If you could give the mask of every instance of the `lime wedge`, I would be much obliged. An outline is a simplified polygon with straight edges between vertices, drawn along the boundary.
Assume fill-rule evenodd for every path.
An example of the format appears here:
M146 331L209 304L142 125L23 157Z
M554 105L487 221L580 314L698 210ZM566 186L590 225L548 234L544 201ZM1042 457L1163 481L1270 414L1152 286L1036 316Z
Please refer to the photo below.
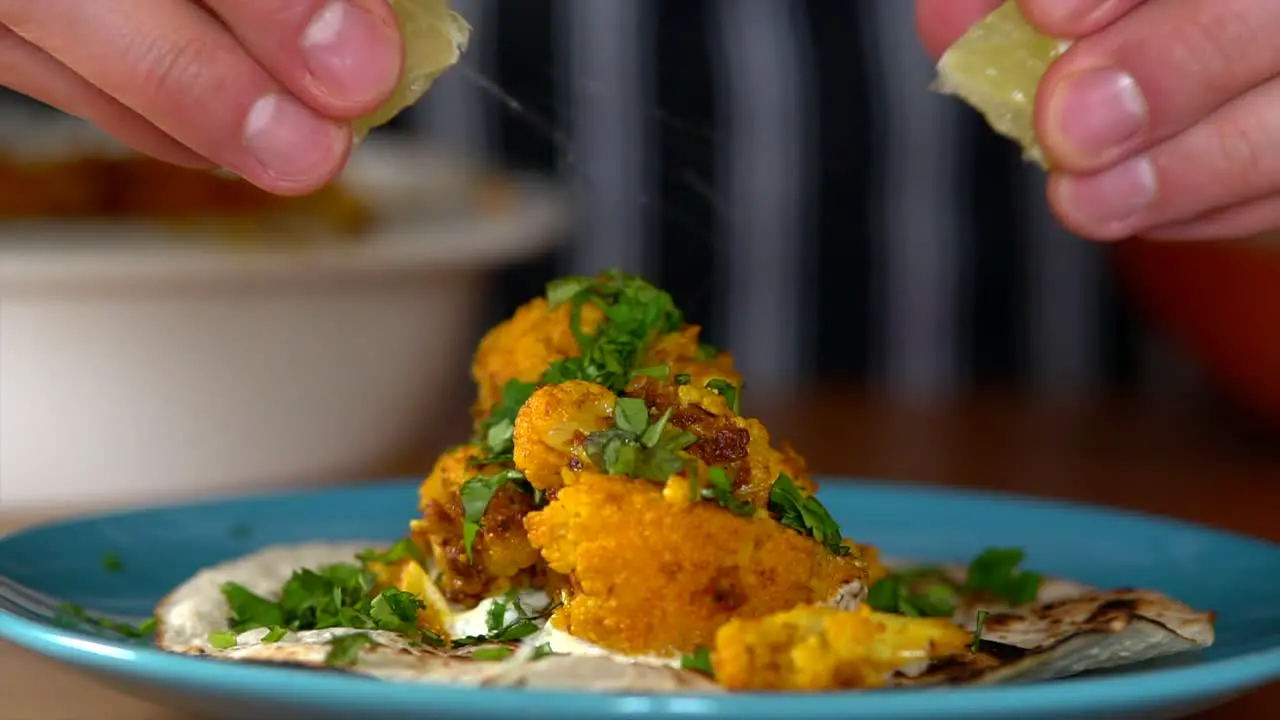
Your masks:
M388 0L396 15L404 43L405 56L403 73L394 94L385 104L369 115L356 119L352 124L353 135L356 141L363 139L372 129L385 124L422 97L436 79L459 61L468 44L472 28L461 16L449 9L447 0Z
M992 129L1018 143L1022 149L1024 158L1048 169L1048 164L1036 140L1033 118L1037 86L1051 64L1065 52L1070 42L1042 35L1029 24L1014 0L1007 0L1003 5L973 26L944 53L937 66L937 79L933 88L940 93L957 97L980 112Z

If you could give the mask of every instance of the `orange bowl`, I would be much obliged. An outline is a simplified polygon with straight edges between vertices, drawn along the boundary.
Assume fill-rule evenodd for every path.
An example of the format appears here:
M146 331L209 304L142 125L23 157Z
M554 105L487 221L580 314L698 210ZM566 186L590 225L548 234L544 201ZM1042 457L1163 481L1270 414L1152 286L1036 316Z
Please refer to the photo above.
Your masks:
M1144 314L1199 362L1216 384L1246 408L1259 414L1280 429L1280 241L1240 240L1209 242L1164 242L1134 239L1118 244L1113 250L1122 281Z

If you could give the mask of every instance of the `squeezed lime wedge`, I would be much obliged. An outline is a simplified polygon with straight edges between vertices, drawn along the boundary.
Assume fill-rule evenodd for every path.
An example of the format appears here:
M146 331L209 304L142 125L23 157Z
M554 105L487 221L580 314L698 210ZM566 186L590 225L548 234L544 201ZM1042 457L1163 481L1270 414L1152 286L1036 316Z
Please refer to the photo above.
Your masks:
M1004 4L973 26L944 53L937 66L937 79L933 87L937 92L957 97L980 112L992 129L1018 143L1022 148L1024 158L1048 169L1048 163L1037 141L1034 126L1034 113L1037 87L1051 64L1066 51L1070 42L1045 36L1029 24L1014 0L1007 0Z
M458 62L465 51L471 34L471 27L461 16L449 8L447 0L388 0L397 17L397 23L403 37L405 56L402 76L392 97L375 111L352 122L352 132L356 141L363 139L371 130L385 124L419 100L428 90L436 79Z

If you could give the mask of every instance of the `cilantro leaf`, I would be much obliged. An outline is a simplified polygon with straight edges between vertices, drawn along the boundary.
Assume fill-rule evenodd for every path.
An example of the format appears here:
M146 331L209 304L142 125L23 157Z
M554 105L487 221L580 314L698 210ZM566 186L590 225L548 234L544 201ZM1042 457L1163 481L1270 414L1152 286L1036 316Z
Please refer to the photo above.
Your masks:
M715 673L710 650L704 646L698 646L692 652L682 656L680 664L681 668L702 673L714 678Z
M258 627L283 625L285 621L283 612L279 604L265 599L237 583L227 582L221 586L221 591L229 606L231 613L230 624L238 633Z
M533 655L532 659L537 660L556 654L552 649L550 643L545 642L536 646Z
M288 630L282 627L277 626L269 629L268 633L263 637L262 642L268 644L276 643L282 639L288 634Z
M675 380L676 384L680 386L689 385L692 381L692 376L687 373L680 373L675 376Z
M732 410L734 414L739 414L740 410L740 405L739 400L740 392L739 388L729 381L719 378L710 381L706 384L706 388L709 389L723 397Z
M506 646L479 647L470 654L471 659L479 661L500 661L509 658L514 652L513 648Z
M704 343L699 345L698 351L696 356L698 360L708 360L715 357L718 353L718 349L714 346L709 344Z
M553 280L547 284L546 295L549 306L553 309L579 296L595 284L592 278L580 276L567 276Z
M352 633L335 638L329 642L329 649L324 660L325 665L336 667L351 667L355 665L359 658L360 653L364 648L376 645L376 641L367 633Z
M148 618L136 626L128 623L113 620L109 618L94 616L81 606L70 603L62 603L57 609L55 615L55 622L60 625L67 626L86 625L111 632L126 638L135 639L144 637L154 632L156 625L155 617Z
M848 555L852 549L843 544L843 536L839 526L816 497L804 495L787 474L781 472L771 488L769 499L769 510L776 515L779 523L803 534L811 536L837 555Z
M647 427L641 435L640 440L641 445L646 448L652 449L661 441L662 437L673 411L673 407L668 407L661 417L655 422Z
M870 587L866 601L874 610L914 617L949 617L954 613L958 599L956 591L948 582L934 578L916 578L903 574L885 576Z
M209 644L217 649L228 649L236 647L238 643L238 635L234 632L209 632L208 637Z
M366 549L357 555L357 559L367 567L372 564L392 565L407 558L411 559L423 567L427 567L428 563L426 556L421 547L410 536L401 539L385 551L381 551L374 549Z
M498 600L491 603L486 615L486 624L487 630L491 633L496 633L501 631L506 624L505 620L508 608L508 602L505 600Z
M644 432L648 426L649 420L648 408L642 399L629 397L621 397L616 400L614 415L615 424L618 429L638 435Z
M632 371L632 377L643 376L651 377L663 380L670 378L671 374L671 369L670 365L660 365L643 368L639 368Z
M702 498L713 500L732 513L741 517L752 517L756 511L756 507L750 503L737 498L733 493L733 486L725 470L720 467L711 467L708 471L708 486L702 488L700 494Z
M473 550L474 540L482 526L482 520L493 498L499 489L511 482L524 479L523 474L513 469L506 469L493 474L474 477L464 482L460 488L459 493L464 512L464 549L469 560L473 560Z
M489 415L479 426L475 442L483 446L493 455L502 455L508 437L506 427L514 428L514 423L519 411L537 388L537 383L524 382L517 379L511 379L502 387L500 400L491 407ZM494 450L493 443L497 443L500 449Z
M965 591L971 593L985 593L1015 606L1025 605L1035 600L1043 578L1037 573L1026 571L1019 572L1018 567L1024 559L1024 551L1014 548L988 548L970 563L964 586Z
M417 595L394 588L386 588L370 601L369 615L379 629L403 633L407 633L416 628L418 612L426 606Z

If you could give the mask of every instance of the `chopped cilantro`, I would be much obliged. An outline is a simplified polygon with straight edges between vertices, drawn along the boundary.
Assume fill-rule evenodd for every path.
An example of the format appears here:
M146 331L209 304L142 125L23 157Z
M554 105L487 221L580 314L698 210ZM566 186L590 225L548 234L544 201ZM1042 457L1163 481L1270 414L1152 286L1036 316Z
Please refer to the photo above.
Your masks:
M714 357L718 354L718 349L712 345L704 343L699 345L696 358L700 360L708 360Z
M571 301L591 288L595 281L591 278L579 276L567 276L553 280L547 284L546 293L548 304L552 309Z
M735 414L739 414L740 410L740 405L739 401L740 391L738 387L724 379L717 378L707 382L706 387L716 393L722 396Z
M660 441L672 414L673 408L668 407L661 417L655 422L647 427L640 436L640 443L644 448L651 449L655 447Z
M355 665L362 649L376 645L376 641L368 633L352 633L335 638L329 642L329 650L324 660L325 665L345 668Z
M491 604L486 615L486 628L491 633L498 633L506 624L505 620L508 608L508 602L505 600L497 600Z
M470 655L473 660L482 661L497 661L504 660L510 657L514 651L511 647L505 646L489 646L475 649Z
M1043 578L1037 573L1027 571L1019 572L1018 567L1024 558L1024 551L1014 548L988 548L970 563L963 589L970 593L984 593L1015 606L1025 605L1036 599Z
M232 648L236 646L238 642L238 635L234 632L228 631L226 632L210 632L208 636L208 641L214 648L223 650Z
M357 559L367 567L371 564L392 565L407 558L413 560L425 568L428 564L425 554L419 545L411 537L404 537L385 551L370 549L363 551L357 555Z
M691 433L679 431L662 434L669 426L663 418L660 429L654 434L660 436L655 440L653 436L638 437L636 433L618 428L614 428L593 433L587 436L584 446L587 456L596 468L610 475L634 477L664 484L669 477L689 467L689 460L684 456L682 451L697 440ZM645 441L654 441L651 445Z
M692 382L692 376L687 373L680 373L675 376L675 380L676 384L681 386L688 385Z
M262 638L262 642L268 644L275 643L281 640L288 634L288 630L282 627L271 627L267 634Z
M643 376L651 377L663 380L668 379L671 375L671 369L670 365L660 365L643 368L640 368L632 371L632 377Z
M482 444L493 456L501 456L510 438L510 433L514 427L514 422L519 411L536 389L537 383L524 382L516 379L511 379L503 386L500 399L490 410L490 415L481 423L475 442Z
M607 387L619 393L630 380L645 351L659 335L679 329L685 320L670 295L641 278L610 269L595 278L570 277L558 279L548 286L548 300L552 307L572 303L571 327L581 350L580 355L558 361L548 368L541 381L555 383L571 379L581 379ZM587 336L581 329L581 308L588 301L604 310L605 319L593 335Z
M241 631L258 627L283 625L285 621L284 612L279 604L263 598L237 583L227 582L222 585L221 590L231 611L231 626Z
M102 559L104 570L112 573L124 571L124 565L118 554L109 552L104 554Z
M419 610L423 608L423 603L417 595L394 588L386 588L370 601L369 615L379 629L407 633L415 629Z
M970 647L971 653L976 653L980 651L982 634L984 630L986 621L990 613L985 610L979 610L976 615L976 620L975 627Z
M544 642L535 647L532 659L537 660L557 654L552 649L550 643Z
M812 537L838 555L848 555L852 549L844 544L841 529L822 504L816 497L804 495L787 474L783 473L778 476L771 488L769 499L769 510L777 516L778 523Z
M719 467L713 467L708 469L708 486L701 488L700 494L702 498L714 501L735 515L743 517L749 517L755 515L756 507L750 503L737 498L733 493L733 486L725 470Z
M237 633L262 627L287 629L296 631L344 627L372 630L377 629L405 633L414 631L418 612L424 605L416 595L394 588L374 592L374 573L354 565L333 565L316 570L304 569L296 571L283 586L280 600L275 602L262 597L234 582L224 583L221 589L231 611L230 626Z
M619 397L615 405L614 417L617 428L638 435L644 432L648 426L649 418L648 408L642 399L629 397Z
M715 673L710 650L704 646L697 646L693 652L682 656L680 666L683 669L691 670L705 674L714 678Z
M155 617L148 618L137 625L126 623L92 615L84 607L70 603L63 603L57 608L55 621L63 625L85 625L111 632L126 638L135 639L144 637L154 632L156 625Z
M958 599L956 589L942 578L904 573L890 575L876 582L868 591L867 602L874 610L914 617L950 617L954 612Z
M506 469L493 474L474 477L464 482L459 491L464 511L464 546L467 557L471 561L475 537L482 528L482 520L494 496L501 487L524 477L518 470Z

